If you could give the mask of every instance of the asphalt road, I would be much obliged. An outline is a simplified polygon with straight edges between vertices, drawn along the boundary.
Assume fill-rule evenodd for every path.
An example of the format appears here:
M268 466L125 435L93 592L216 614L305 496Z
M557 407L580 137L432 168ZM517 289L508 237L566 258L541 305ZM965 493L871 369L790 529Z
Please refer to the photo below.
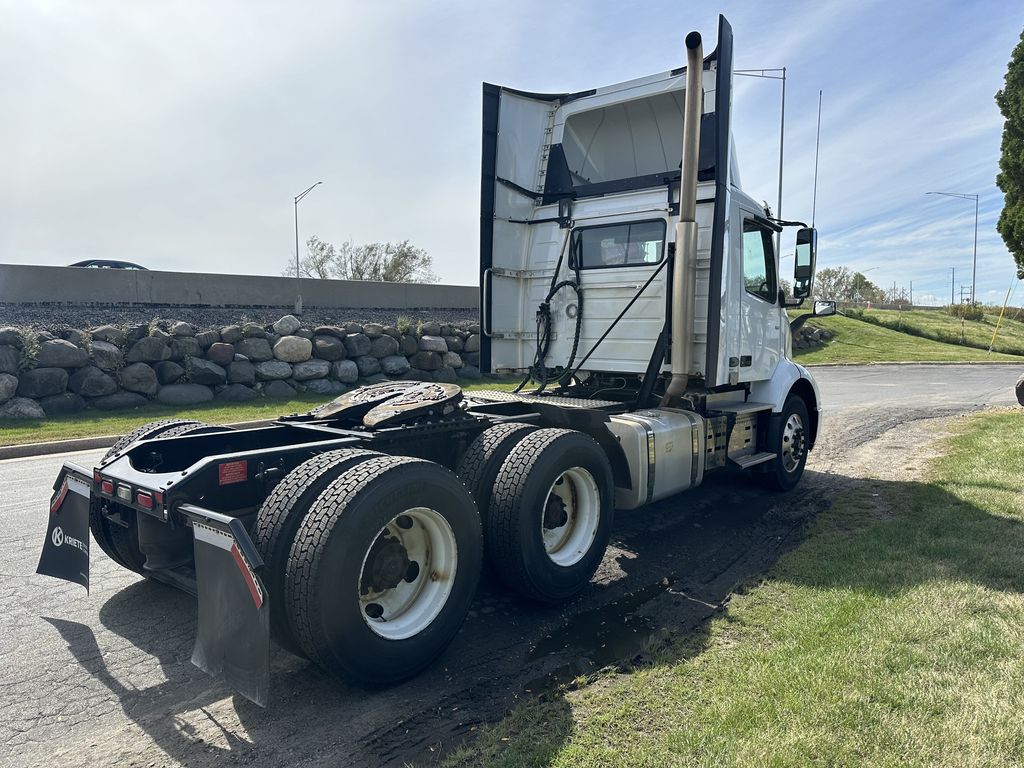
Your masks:
M521 699L582 672L625 660L642 660L646 642L663 630L699 632L706 619L724 606L736 584L756 577L797 541L808 517L828 507L829 498L852 479L843 472L843 453L904 421L1014 404L1013 385L1021 370L1016 366L899 366L815 368L825 405L824 431L800 488L787 496L766 495L750 484L711 479L700 489L617 518L614 541L590 589L566 607L542 608L521 602L485 582L465 628L438 662L412 682L384 691L363 691L328 679L308 663L279 650L272 657L271 706L263 711L208 678L189 663L195 626L193 598L119 569L93 545L92 592L34 574L53 479L66 457L88 467L103 451L0 461L0 766L141 765L376 765L429 764L484 722L495 720Z

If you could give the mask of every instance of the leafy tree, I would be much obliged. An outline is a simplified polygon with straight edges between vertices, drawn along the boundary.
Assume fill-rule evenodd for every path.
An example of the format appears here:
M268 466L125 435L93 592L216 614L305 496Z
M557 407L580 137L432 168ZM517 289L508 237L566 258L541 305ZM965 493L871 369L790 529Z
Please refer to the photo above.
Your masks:
M996 180L1005 197L1004 206L998 221L997 227L1008 249L1016 261L1018 278L1024 279L1024 31L1020 41L1013 51L1005 78L1005 87L996 94L995 99L1005 120L1001 147L1000 170Z
M848 297L852 275L850 270L845 267L830 267L816 271L814 282L813 292L815 298L829 300L844 300Z
M360 280L386 282L432 282L437 279L432 270L432 257L423 249L413 246L407 241L396 243L376 243L357 245L345 241L337 247L314 236L307 241L307 254L300 260L299 269L301 276L310 278ZM295 276L295 264L290 262L282 275Z

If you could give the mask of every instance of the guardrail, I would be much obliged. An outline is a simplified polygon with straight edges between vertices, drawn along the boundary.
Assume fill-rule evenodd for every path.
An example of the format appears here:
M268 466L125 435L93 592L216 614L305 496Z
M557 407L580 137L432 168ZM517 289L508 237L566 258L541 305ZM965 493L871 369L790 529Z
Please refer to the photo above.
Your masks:
M290 277L102 269L0 264L0 304L119 305L250 307L293 307L296 296L296 280ZM439 308L476 309L480 290L474 286L307 279L303 277L300 288L304 306L328 308L426 309Z

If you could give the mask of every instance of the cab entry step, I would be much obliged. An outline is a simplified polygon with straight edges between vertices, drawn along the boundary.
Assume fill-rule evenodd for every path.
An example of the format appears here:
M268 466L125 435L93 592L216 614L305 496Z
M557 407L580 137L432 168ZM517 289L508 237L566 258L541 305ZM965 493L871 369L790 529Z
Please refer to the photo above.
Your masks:
M775 459L777 454L772 452L761 452L749 455L734 457L730 457L732 461L743 469L746 469Z

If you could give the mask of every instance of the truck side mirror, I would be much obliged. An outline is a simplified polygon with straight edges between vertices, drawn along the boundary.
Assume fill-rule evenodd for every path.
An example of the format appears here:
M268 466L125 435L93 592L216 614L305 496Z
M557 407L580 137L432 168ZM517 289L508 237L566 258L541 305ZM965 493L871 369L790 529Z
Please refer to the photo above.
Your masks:
M816 317L825 317L835 315L837 311L837 305L835 301L831 300L817 300L814 302L812 315Z
M816 246L817 234L815 228L802 228L797 231L794 273L794 281L793 292L794 298L803 299L811 295L816 258Z

